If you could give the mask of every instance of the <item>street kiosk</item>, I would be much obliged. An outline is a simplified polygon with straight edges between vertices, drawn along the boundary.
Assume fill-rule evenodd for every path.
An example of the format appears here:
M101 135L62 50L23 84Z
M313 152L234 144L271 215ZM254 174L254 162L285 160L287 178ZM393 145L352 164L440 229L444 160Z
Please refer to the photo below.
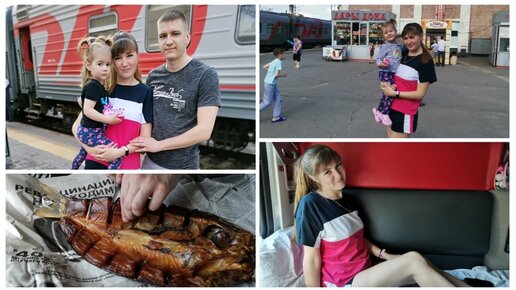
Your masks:
M510 51L509 46L509 31L510 26L509 19L509 11L501 11L493 15L493 29L491 43L491 48L490 55L489 59L491 64L496 67L509 67L509 55Z
M323 52L333 50L345 50L347 59L366 61L370 60L369 44L373 43L377 46L375 55L379 49L379 44L384 43L381 34L381 24L392 19L396 19L396 14L389 11L358 11L334 10L332 13L332 44L331 49L327 47L323 48Z

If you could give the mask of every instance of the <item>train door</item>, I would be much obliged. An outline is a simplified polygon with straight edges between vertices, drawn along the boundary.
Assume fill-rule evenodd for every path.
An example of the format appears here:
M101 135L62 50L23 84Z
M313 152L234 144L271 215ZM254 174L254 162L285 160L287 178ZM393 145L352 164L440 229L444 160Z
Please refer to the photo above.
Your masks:
M20 61L19 65L21 66L20 75L20 89L22 94L28 94L35 91L35 79L32 43L31 42L30 27L24 27L18 29L19 36L19 40L16 44L16 51L17 57Z

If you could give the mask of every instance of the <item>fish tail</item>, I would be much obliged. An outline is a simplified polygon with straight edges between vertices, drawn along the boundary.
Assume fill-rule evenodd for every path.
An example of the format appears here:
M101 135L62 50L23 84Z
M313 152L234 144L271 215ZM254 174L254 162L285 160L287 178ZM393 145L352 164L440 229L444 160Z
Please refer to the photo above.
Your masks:
M34 214L41 217L48 218L61 218L65 215L65 211L67 202L67 198L58 193L54 188L43 183L40 183L39 186L43 195L42 194L41 205L35 210Z

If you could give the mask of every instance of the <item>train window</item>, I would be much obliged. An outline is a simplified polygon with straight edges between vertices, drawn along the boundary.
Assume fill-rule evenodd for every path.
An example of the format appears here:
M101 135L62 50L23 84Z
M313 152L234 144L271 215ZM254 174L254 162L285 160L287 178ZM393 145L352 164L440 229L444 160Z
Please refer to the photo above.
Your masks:
M89 19L89 36L97 36L102 35L107 36L112 35L118 31L117 22L118 24L117 15L114 13L105 14L99 15L94 16Z
M268 22L267 27L266 33L270 35L273 31L274 29L274 25L273 23L269 23ZM281 29L281 25L279 28Z
M255 44L255 18L256 10L254 5L240 5L239 8L235 38L237 43L242 44Z
M188 25L187 29L190 30L191 25L192 21L191 17L192 13L192 5L149 5L146 12L145 35L146 40L145 45L147 52L159 51L158 35L157 28L157 20L167 11L172 9L181 11L185 16Z
M28 17L28 10L30 7L30 5L17 5L16 10L16 16L18 20L22 20Z

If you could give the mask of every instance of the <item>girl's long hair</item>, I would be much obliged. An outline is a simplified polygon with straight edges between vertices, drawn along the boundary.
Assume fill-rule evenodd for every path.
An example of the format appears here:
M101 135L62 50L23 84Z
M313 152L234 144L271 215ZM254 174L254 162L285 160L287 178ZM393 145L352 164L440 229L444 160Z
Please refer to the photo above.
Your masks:
M119 31L112 37L113 43L111 50L111 55L113 60L119 55L128 52L134 52L138 55L139 54L137 42L135 38L130 33L123 31ZM112 68L113 67L110 79L110 85L107 91L111 94L116 86L117 78L117 74L113 64ZM138 61L134 75L134 77L140 82L142 82L142 78L139 63Z
M112 45L111 39L104 36L99 36L95 37L86 37L79 41L77 51L83 63L81 70L81 82L80 86L83 87L92 77L91 72L87 68L87 63L92 64L94 57L95 50L101 48L105 47L110 49ZM107 88L109 86L109 79L102 84Z
M421 37L422 40L423 35L423 30L420 24L416 23L410 23L406 25L405 26L401 35L403 38L408 34L417 35ZM421 46L423 50L422 58L422 62L423 64L427 64L432 58L432 57L430 53L424 44L421 40Z
M309 176L317 176L319 170L334 162L338 163L341 162L341 158L337 152L326 145L317 144L308 148L304 153L294 164L294 176L296 184L294 203L294 209L297 210L297 207L301 199L310 192L318 190L318 184ZM294 240L296 237L295 230L296 226L296 222L294 219Z

